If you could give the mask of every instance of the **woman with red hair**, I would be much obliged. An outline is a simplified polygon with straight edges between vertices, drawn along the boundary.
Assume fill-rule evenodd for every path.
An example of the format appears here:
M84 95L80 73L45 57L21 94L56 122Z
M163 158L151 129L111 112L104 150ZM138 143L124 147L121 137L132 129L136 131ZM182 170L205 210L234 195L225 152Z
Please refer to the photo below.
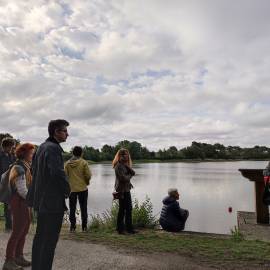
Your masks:
M121 148L116 154L114 159L112 163L114 168L116 177L115 182L115 189L118 194L119 192L119 210L117 220L117 230L119 234L125 234L125 228L128 233L133 234L137 232L133 229L132 220L132 202L131 195L130 191L133 187L130 181L133 176L135 175L135 171L131 168L132 164L131 158L128 150ZM123 223L125 219L125 224Z
M28 143L19 145L16 149L15 154L17 159L15 163L13 164L9 174L9 179L13 193L10 202L11 212L13 220L13 225L11 234L7 245L6 254L6 259L2 270L20 270L24 267L30 266L31 262L26 260L23 255L23 250L26 236L28 232L30 225L31 218L31 214L26 202L26 196L30 185L32 180L31 172L30 168L33 156L35 149L35 145Z

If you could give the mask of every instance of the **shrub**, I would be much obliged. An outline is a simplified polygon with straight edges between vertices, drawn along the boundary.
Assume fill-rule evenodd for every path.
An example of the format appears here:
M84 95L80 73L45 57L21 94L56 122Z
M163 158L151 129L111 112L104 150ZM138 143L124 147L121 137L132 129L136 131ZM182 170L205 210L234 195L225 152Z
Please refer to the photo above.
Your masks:
M233 229L231 229L231 236L233 240L239 242L237 241L241 241L244 240L244 236L236 226L235 225Z
M133 200L133 209L132 214L133 224L134 228L152 228L158 223L153 215L153 206L151 202L149 197L146 197L145 202L144 200L140 205L138 200L136 199ZM101 229L115 229L116 227L119 205L118 201L114 201L111 208L100 215L99 214L95 215L91 215L90 229L98 230Z
M149 197L146 197L145 201L143 201L141 205L139 203L137 199L134 199L132 216L134 228L153 228L157 223L154 216L153 215L153 206L151 202Z

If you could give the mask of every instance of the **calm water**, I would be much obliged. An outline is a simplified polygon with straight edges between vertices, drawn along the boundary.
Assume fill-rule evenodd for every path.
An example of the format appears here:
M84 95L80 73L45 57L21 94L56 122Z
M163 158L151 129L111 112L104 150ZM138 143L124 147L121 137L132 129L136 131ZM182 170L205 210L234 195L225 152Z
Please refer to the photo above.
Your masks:
M166 195L167 189L174 186L180 190L180 205L190 211L190 215L186 225L186 230L217 233L230 233L230 229L237 225L236 214L237 210L250 211L255 211L254 184L241 176L238 168L265 168L268 162L256 161L241 161L239 162L220 162L198 163L163 163L141 164L133 165L137 175L131 180L135 188L132 191L132 195L142 201L148 194L154 206L154 214L159 215L162 205L162 200ZM101 213L105 210L110 208L112 203L112 198L111 194L114 186L114 172L110 164L91 165L93 175L89 189L89 214ZM227 212L230 205L233 209L232 213Z

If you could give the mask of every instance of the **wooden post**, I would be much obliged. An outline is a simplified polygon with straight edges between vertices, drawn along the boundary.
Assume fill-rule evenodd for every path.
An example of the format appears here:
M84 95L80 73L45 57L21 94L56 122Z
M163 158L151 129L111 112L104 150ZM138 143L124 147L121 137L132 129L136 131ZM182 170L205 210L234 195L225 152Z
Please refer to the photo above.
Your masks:
M256 206L255 204L257 224L258 223L263 224L269 224L269 211L268 206L264 205L262 200L263 196L264 188L263 174L263 170L261 169L239 169L239 170L245 178L248 178L249 180L254 182L255 186L255 200Z

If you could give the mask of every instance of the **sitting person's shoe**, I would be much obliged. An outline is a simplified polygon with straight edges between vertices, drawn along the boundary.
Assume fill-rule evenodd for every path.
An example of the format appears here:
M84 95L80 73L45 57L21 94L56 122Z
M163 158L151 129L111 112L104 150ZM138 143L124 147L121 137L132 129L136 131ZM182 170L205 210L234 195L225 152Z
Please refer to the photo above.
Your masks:
M32 265L32 263L24 258L23 256L20 256L14 259L15 262L18 266L27 267Z
M23 267L20 266L16 264L14 260L6 260L3 266L2 270L23 270Z
M130 234L137 234L139 232L137 231L133 229L134 230L128 230L127 233Z
M118 234L123 235L125 235L126 234L124 230L117 230Z

